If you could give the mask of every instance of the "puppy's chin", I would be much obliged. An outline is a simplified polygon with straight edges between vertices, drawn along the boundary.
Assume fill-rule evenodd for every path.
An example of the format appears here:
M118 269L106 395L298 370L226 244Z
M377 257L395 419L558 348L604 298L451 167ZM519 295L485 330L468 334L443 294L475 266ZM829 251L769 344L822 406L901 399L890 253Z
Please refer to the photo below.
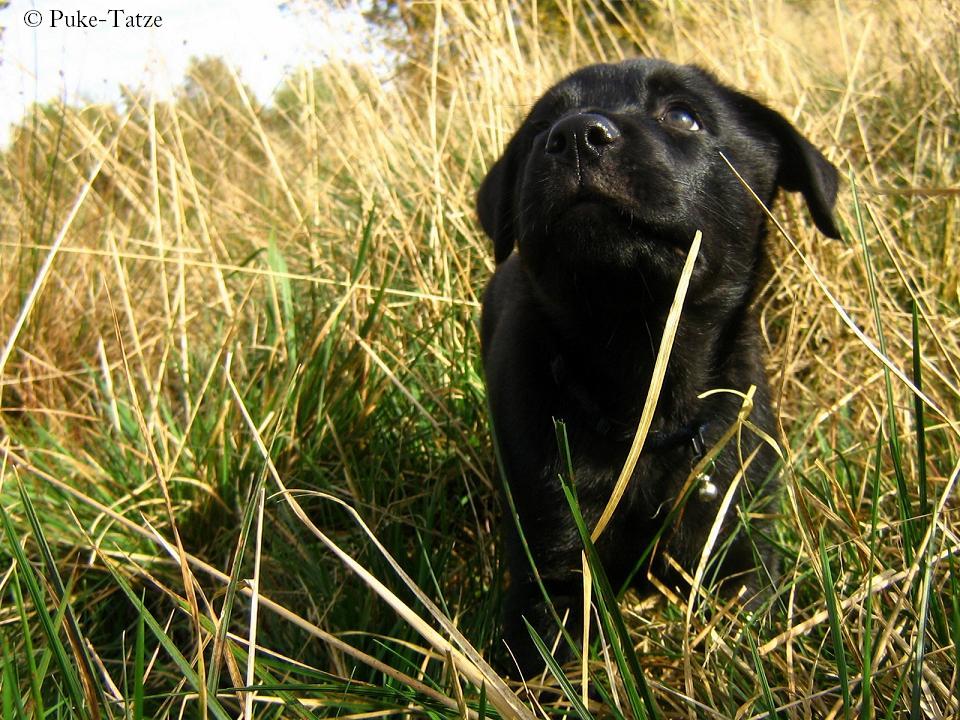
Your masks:
M531 223L521 235L518 252L536 284L550 297L561 302L587 302L598 305L616 304L624 307L639 304L667 302L673 297L692 238L685 238L685 232L642 221L622 208L603 200L583 200L569 204L548 221Z
M630 208L608 198L591 196L577 199L566 205L554 220L543 224L549 228L553 228L558 240L568 236L581 244L584 252L592 254L608 251L618 252L640 251L654 257L661 257L667 262L672 258L679 258L681 263L689 250L692 234L661 217L655 217L650 213Z

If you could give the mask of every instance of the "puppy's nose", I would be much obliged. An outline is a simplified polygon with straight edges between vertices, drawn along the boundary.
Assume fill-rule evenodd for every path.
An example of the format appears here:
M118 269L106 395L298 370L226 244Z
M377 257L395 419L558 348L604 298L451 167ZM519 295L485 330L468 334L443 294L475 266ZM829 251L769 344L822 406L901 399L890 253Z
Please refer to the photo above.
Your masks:
M581 113L562 118L553 125L548 135L545 147L545 153L563 162L575 165L597 158L610 146L616 143L622 137L618 127L607 117L594 113Z

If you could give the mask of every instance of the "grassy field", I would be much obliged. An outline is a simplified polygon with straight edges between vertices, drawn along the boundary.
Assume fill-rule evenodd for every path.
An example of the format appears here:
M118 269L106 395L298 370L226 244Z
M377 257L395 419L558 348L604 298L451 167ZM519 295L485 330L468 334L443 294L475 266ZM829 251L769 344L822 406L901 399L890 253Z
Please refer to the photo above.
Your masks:
M573 0L550 18L511 18L504 4L482 0L419 5L426 27L415 63L389 78L338 62L294 72L269 106L260 108L231 70L212 60L195 64L174 103L156 103L131 91L126 108L38 106L26 118L0 162L0 703L4 717L684 717L697 718L954 717L960 714L960 519L956 486L960 453L960 11L948 2L691 3L655 0L639 18L616 2ZM641 53L704 66L784 112L838 165L845 179L837 207L843 241L819 237L795 198L774 207L788 237L771 232L772 276L760 298L781 425L785 488L775 537L787 572L768 612L750 616L703 596L613 599L596 585L602 640L589 664L589 694L580 668L555 669L527 687L504 683L484 662L495 642L500 589L496 466L488 429L478 346L478 297L492 269L492 252L474 217L477 183L535 97L565 72L587 62Z

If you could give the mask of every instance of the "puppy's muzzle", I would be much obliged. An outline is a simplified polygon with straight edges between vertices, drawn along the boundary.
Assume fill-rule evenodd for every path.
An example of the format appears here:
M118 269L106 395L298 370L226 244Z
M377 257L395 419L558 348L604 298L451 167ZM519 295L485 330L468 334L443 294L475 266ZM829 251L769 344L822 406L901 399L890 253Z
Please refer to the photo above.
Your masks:
M594 113L579 113L561 118L550 129L544 149L545 154L555 160L578 168L598 158L607 150L621 141L621 132L614 122L605 116Z

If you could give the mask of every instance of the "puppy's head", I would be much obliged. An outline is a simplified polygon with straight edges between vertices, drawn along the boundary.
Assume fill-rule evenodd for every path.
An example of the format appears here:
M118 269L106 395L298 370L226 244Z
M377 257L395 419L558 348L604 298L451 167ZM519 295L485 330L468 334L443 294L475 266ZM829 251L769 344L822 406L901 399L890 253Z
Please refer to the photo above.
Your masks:
M819 230L830 237L840 236L831 214L837 190L837 171L784 117L751 98L726 87L699 68L643 59L612 65L595 65L579 70L553 87L537 102L483 182L477 199L480 223L494 241L496 261L501 263L517 247L527 271L546 295L562 295L602 286L616 294L653 299L672 294L693 236L699 228L704 238L691 289L710 299L721 288L727 297L742 296L752 284L765 226L765 214L724 161L725 156L768 207L779 188L802 193Z

